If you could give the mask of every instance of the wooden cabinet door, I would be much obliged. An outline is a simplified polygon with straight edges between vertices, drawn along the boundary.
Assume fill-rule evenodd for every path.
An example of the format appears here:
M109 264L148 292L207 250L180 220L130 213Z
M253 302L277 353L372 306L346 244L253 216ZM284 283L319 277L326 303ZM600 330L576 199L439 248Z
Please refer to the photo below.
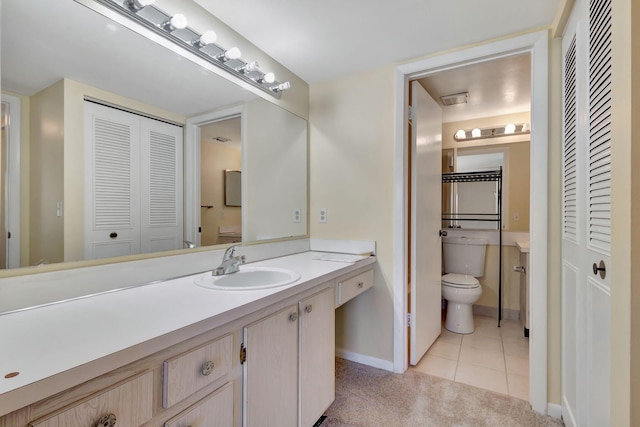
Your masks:
M335 399L335 325L334 288L329 288L304 300L299 303L300 321L299 329L300 343L300 427L311 427Z
M293 305L244 328L244 341L246 349L246 360L244 364L243 417L245 427L295 426L298 422L298 306Z

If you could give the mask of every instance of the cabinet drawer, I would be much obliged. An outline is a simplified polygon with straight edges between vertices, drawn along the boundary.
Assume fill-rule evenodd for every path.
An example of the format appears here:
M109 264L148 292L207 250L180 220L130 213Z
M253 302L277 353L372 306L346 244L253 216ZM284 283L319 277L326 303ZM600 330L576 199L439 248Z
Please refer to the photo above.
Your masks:
M181 427L185 426L198 427L216 427L214 426L227 427L233 425L234 406L233 383L227 383L227 384L165 423L163 427Z
M103 392L84 402L73 406L54 416L38 420L29 424L33 427L43 427L76 426L80 427L93 426L103 417L115 416L116 425L127 426L138 426L149 420L152 416L153 380L153 372L148 372L135 378L129 380L107 391Z
M164 362L163 401L163 406L167 408L206 386L215 382L226 376L231 371L232 335L227 335L221 338L168 360Z
M373 286L374 278L373 268L371 269L352 277L339 281L338 283L336 295L336 308Z

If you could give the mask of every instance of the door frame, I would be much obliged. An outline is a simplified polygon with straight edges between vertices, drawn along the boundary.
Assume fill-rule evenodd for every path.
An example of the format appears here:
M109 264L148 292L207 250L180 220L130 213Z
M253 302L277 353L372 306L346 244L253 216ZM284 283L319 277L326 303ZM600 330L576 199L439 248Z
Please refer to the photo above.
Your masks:
M483 62L528 52L532 58L531 135L530 153L531 157L530 204L537 207L530 214L530 276L531 330L529 354L530 366L530 380L529 401L536 412L547 413L547 231L548 216L547 212L548 152L548 108L549 38L548 31L543 30L401 65L395 69L395 144L394 185L396 190L394 194L394 262L393 283L394 305L394 346L393 361L394 371L401 373L408 369L408 337L406 325L408 304L407 297L407 246L408 234L407 209L409 200L407 170L408 165L407 130L408 81L425 75L475 63Z
M12 236L7 242L7 268L15 268L21 266L21 213L20 174L21 116L21 101L19 97L3 94L1 94L1 102L9 104L9 113L10 127L9 137L7 141L7 187L5 191L4 210L5 208L5 221Z
M200 126L227 119L240 116L241 120L241 150L245 151L245 107L241 105L235 107L225 108L186 119L185 129L184 182L184 200L185 206L184 215L184 239L193 243L197 247L201 247L201 235L197 228L201 226L201 188L200 179L201 175L200 158ZM242 207L247 206L245 198L248 193L245 188L247 179L241 181ZM246 215L242 213L242 229L246 231ZM246 170L245 160L246 156L242 156L242 170Z

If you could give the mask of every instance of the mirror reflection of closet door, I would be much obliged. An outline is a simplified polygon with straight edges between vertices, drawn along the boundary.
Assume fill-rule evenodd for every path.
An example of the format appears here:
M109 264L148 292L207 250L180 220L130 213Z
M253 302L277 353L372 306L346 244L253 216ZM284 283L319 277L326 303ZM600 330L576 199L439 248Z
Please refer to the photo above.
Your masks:
M85 209L85 259L92 259L170 250L182 248L182 182L182 128L174 125L93 103L87 102L85 106Z

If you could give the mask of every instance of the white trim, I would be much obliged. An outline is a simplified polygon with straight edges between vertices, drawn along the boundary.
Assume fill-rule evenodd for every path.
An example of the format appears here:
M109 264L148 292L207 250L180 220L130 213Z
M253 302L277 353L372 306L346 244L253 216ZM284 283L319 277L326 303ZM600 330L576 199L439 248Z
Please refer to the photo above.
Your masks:
M547 414L552 417L558 419L562 419L562 409L561 405L553 403L548 403L547 406Z
M535 412L547 413L547 203L548 101L548 46L549 38L547 30L536 32L402 65L396 69L395 86L396 93L395 108L395 148L394 239L394 372L404 372L407 368L407 332L405 316L407 304L407 283L406 260L407 219L406 210L408 199L406 180L407 159L405 114L406 104L406 82L411 78L458 67L523 53L530 53L532 57L532 102L531 117L532 121L531 144L531 206L535 206L530 217L531 261L531 326L532 334L530 338L530 402Z
M7 185L5 193L5 222L7 231L10 231L12 237L6 241L6 256L7 268L15 268L20 267L20 242L21 236L20 229L21 225L20 204L20 154L21 132L21 101L18 97L2 94L1 98L3 102L9 104L9 133L7 143L7 157L6 161L7 169Z
M393 371L393 362L349 351L339 348L335 348L335 355L340 358L372 367L389 371Z
M184 220L184 239L193 243L197 247L201 246L201 235L197 230L201 223L201 212L200 207L201 203L200 170L200 126L225 119L241 116L241 150L245 151L245 123L244 106L237 106L207 113L187 119L185 129L184 182L185 205ZM248 193L244 187L247 180L242 180L242 207L247 206L245 198ZM242 229L247 230L245 220L246 216L243 212L242 217ZM242 169L246 171L245 156L242 156Z

